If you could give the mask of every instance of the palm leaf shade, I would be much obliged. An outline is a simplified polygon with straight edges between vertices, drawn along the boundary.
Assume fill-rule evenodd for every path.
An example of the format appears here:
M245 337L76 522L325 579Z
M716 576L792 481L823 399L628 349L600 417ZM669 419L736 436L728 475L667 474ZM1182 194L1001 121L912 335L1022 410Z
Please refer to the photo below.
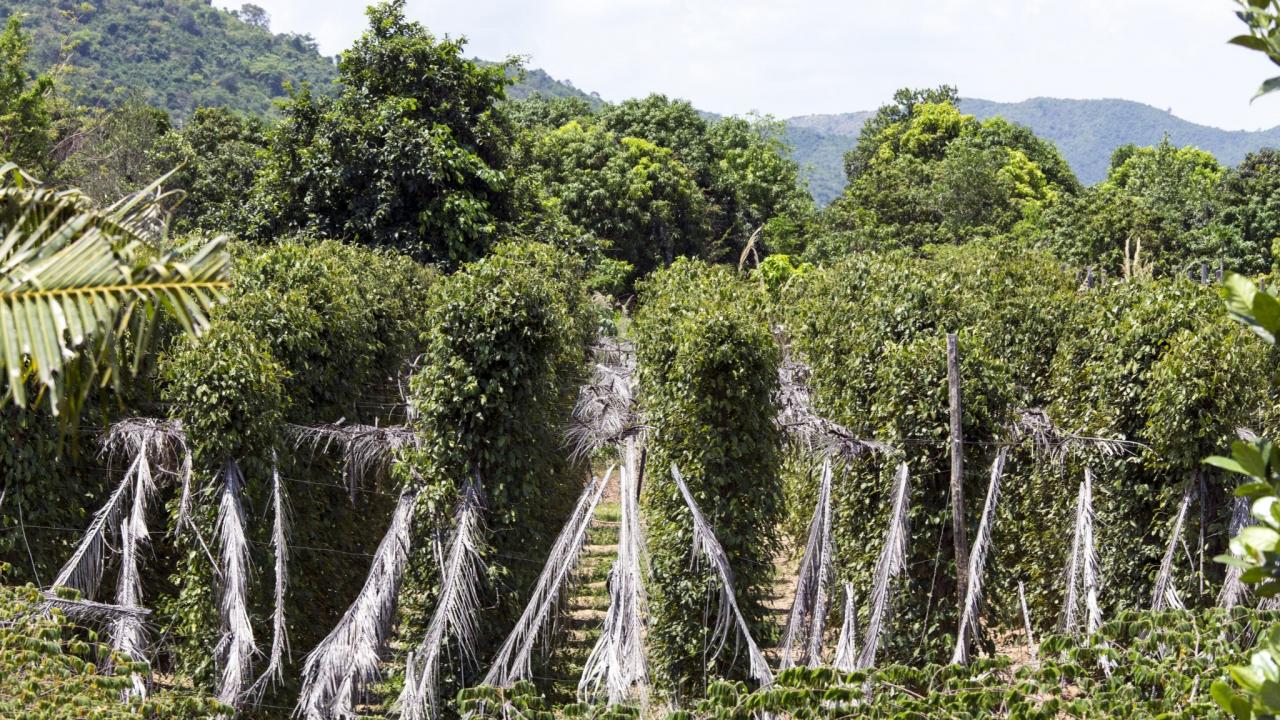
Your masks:
M78 191L56 191L39 186L10 162L0 165L0 359L5 369L4 394L22 407L28 403L26 381L33 376L48 394L55 413L71 386L83 391L96 374L105 380L119 375L114 343L130 326L136 329L133 340L141 354L158 306L167 309L188 333L199 334L208 323L208 312L224 299L229 263L223 238L171 250L161 250L168 206L174 195L158 191L163 179L107 209L97 209ZM91 363L87 371L69 365L82 356Z

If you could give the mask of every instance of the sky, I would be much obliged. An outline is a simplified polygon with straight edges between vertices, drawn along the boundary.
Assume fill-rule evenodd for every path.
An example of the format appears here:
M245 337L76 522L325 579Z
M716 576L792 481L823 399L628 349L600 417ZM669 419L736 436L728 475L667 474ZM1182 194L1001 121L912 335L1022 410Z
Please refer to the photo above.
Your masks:
M1280 93L1249 102L1260 82L1280 71L1263 56L1225 43L1244 29L1230 0L928 0L920 4L893 0L407 0L407 15L439 35L468 37L468 54L487 60L522 55L530 65L611 101L657 92L689 100L701 109L724 114L759 112L781 117L875 109L900 88L956 84L962 96L1014 102L1036 96L1072 98L1120 98L1141 101L1195 122L1230 129L1259 129L1280 125ZM312 34L326 55L341 53L365 28L362 0L255 0L270 13L273 31ZM239 8L240 0L215 0L221 7Z

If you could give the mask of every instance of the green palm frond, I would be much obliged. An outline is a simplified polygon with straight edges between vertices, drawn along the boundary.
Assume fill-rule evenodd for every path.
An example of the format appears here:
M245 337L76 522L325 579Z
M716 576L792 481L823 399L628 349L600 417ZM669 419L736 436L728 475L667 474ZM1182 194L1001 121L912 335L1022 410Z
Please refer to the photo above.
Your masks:
M171 313L186 332L197 335L208 325L208 312L225 299L229 262L223 238L166 251L161 249L169 209L176 195L158 190L163 179L109 208L98 210L78 191L57 191L41 187L10 162L0 165L0 358L6 371L5 394L21 407L27 405L26 381L33 376L47 390L54 413L74 383L84 387L99 372L105 377L119 377L114 342L130 327L136 327L135 342L141 356L159 306ZM69 364L93 347L93 371L67 372Z

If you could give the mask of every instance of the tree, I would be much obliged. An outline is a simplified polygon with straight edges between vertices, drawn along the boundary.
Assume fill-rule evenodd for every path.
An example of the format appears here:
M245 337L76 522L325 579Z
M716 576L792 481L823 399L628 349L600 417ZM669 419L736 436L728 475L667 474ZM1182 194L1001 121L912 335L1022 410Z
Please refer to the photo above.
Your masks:
M238 13L239 17L247 24L265 31L269 31L270 27L270 17L266 10L257 5L249 3L244 3L241 7Z
M699 186L704 188L710 186L712 150L708 138L708 124L688 101L672 100L662 94L653 94L641 99L630 99L605 110L600 117L604 127L618 136L640 138L671 151L677 159L692 171Z
M911 118L917 105L924 104L957 104L959 100L957 89L953 86L942 85L935 89L900 89L894 94L893 103L881 106L860 130L857 145L845 155L844 161L846 178L850 184L865 172L873 156L882 144L881 133L890 126L904 122Z
M222 300L229 262L221 238L173 251L160 251L149 233L163 217L165 198L146 193L128 198L105 210L97 210L77 191L55 191L38 186L11 163L0 167L0 232L7 240L0 245L0 352L4 357L6 396L20 406L28 404L27 384L33 377L43 389L55 414L65 400L75 410L99 373L106 373L117 381L124 369L115 346L122 335L131 329L137 353L144 349L159 307L165 307L189 334L197 335L208 325L207 312Z
M706 202L693 177L693 172L677 159L673 151L639 138L621 138L599 125L572 122L544 136L533 151L541 181L570 221L611 244L610 257L630 263L635 269L632 280L681 256L697 256L707 252L710 235L706 217Z
M826 212L826 224L837 232L854 233L859 245L920 247L935 242L965 242L975 236L1006 233L1025 217L1036 217L1045 205L1061 195L1078 192L1080 185L1055 148L1029 131L998 118L982 122L961 113L953 102L918 102L928 95L900 90L898 105L884 107L875 119L880 128L873 135L863 134L850 158L858 166L844 196ZM933 94L954 94L954 89L944 88ZM890 117L901 119L884 124Z
M1158 146L1134 149L1116 157L1124 160L1112 169L1106 182L1133 198L1149 212L1157 225L1152 244L1144 247L1157 269L1171 273L1181 273L1201 263L1215 263L1220 260L1235 268L1266 268L1270 246L1250 249L1238 246L1229 230L1215 221L1220 210L1218 189L1225 171L1211 154L1192 147L1176 148L1166 138Z
M26 167L44 167L52 137L50 116L46 103L46 97L52 86L52 79L47 75L32 76L27 69L26 63L31 47L31 39L22 29L19 16L11 15L0 37L0 157Z
M782 123L766 118L749 119L732 117L715 123L707 129L713 164L713 176L709 197L720 206L720 227L713 228L714 237L725 239L737 255L753 233L768 226L765 239L768 246L786 230L783 226L803 221L813 212L813 201L799 181L799 168L781 137Z
M199 108L183 127L172 130L159 139L153 153L153 166L165 170L175 170L167 186L185 191L186 199L175 211L173 221L176 232L239 232L248 225L247 204L256 174L262 166L266 137L265 124L259 117L241 114L228 108Z
M507 150L513 136L498 108L507 82L506 65L481 66L463 57L464 40L436 39L421 25L404 19L404 0L389 0L368 9L370 28L342 57L339 68L340 93L333 101L303 90L284 107L284 119L270 134L268 156L254 191L255 222L252 233L264 239L294 230L400 249L420 260L450 267L482 255L497 236L499 222L510 216Z
M1248 26L1249 32L1232 38L1229 42L1266 54L1274 64L1280 65L1280 0L1236 0L1240 6L1237 16ZM1280 75L1264 81L1254 98L1280 89Z
M1251 257L1260 258L1268 251L1274 268L1280 243L1280 150L1266 148L1250 154L1236 167L1225 171L1220 187L1222 212L1221 222L1237 233L1242 246L1251 250ZM1236 268L1240 273L1264 272L1267 267L1251 263L1249 266Z
M172 129L168 113L144 102L134 95L118 106L105 111L85 115L77 119L77 127L70 130L58 144L54 159L58 162L52 178L61 185L78 188L96 202L106 205L151 183L154 178L176 166L163 167L157 164L153 151L160 138Z

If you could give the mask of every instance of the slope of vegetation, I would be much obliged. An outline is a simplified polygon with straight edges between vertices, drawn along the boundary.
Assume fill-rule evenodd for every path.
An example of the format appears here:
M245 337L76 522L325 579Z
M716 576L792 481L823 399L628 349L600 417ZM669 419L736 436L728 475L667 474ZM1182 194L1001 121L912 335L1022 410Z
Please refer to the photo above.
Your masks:
M199 106L218 106L261 115L273 113L275 101L286 98L289 84L296 89L308 83L318 92L327 92L336 74L334 61L321 55L313 39L304 35L271 33L265 12L249 3L239 12L224 11L202 0L109 0L92 4L73 0L13 0L0 7L0 19L19 16L34 38L31 66L41 72L54 69L72 90L74 101L90 106L111 107L132 96L167 111L176 121L186 120Z

